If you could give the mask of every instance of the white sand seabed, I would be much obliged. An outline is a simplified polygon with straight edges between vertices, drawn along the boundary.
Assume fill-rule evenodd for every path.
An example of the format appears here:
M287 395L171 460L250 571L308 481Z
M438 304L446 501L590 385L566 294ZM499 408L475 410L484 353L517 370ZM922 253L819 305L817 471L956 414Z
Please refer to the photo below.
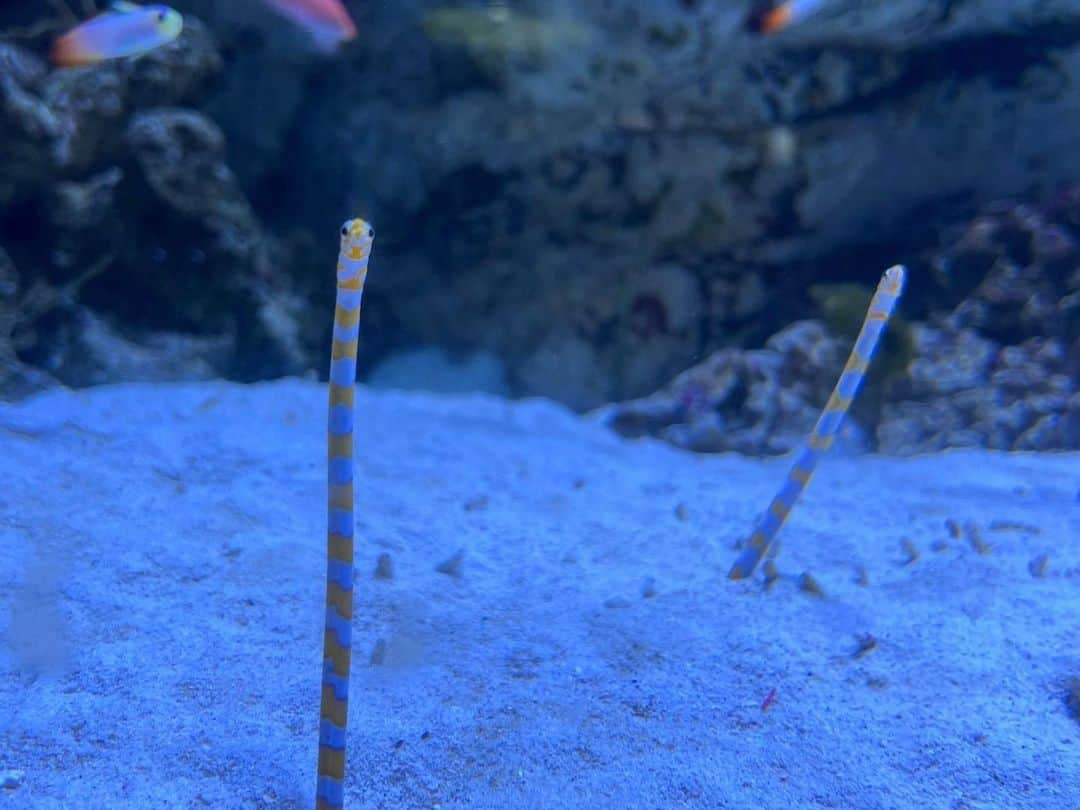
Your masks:
M691 807L1080 808L1080 724L1065 707L1065 683L1080 674L1080 456L953 452L913 459L827 456L782 534L781 579L771 590L725 578L735 550L785 475L788 461L693 456L651 440L627 442L549 402L362 391L358 399L358 566L347 800L349 807L662 808ZM49 394L0 410L0 779L0 808L311 807L314 798L325 559L325 388L287 381L260 385L132 385ZM990 550L986 555L944 530L946 519L977 523ZM807 570L822 584L823 600L800 591L796 579ZM382 551L393 559L392 581L371 576ZM435 569L464 549L459 578ZM1047 552L1046 577L1032 576L1029 561ZM864 633L877 639L876 649L856 657ZM385 641L385 663L369 663L377 640ZM921 552L905 566L904 537Z

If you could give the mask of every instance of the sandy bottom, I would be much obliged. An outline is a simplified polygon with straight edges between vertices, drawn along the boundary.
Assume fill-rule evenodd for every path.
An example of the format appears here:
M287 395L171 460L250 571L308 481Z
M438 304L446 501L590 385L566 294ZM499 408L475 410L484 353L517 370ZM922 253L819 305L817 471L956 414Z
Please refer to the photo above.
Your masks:
M905 460L828 456L785 529L774 586L725 579L736 548L785 475L787 461L695 457L652 441L626 442L550 403L364 391L358 399L358 578L347 797L349 807L664 808L687 807L1080 808L1080 723L1066 708L1066 683L1080 673L1080 457L958 452ZM311 807L314 799L325 555L325 392L318 385L293 381L263 385L124 386L46 395L0 415L0 807ZM949 520L975 524L979 539L947 530ZM377 557L389 554L393 578L374 578ZM813 574L822 596L799 589L803 572Z

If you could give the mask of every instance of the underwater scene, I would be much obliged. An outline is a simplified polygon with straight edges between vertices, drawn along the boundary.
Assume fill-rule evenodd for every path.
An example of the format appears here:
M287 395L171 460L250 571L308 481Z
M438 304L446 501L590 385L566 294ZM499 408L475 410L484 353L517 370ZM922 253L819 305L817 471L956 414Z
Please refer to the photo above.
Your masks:
M4 0L0 5L0 810L146 808L941 808L945 810L1080 808L1080 0L179 0L166 4L97 0Z

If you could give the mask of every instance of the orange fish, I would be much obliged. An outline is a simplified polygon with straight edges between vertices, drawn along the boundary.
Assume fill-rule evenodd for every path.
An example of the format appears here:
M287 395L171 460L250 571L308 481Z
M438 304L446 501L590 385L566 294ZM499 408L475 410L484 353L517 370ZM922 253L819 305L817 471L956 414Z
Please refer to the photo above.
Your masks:
M747 24L749 29L757 33L767 34L776 32L793 24L801 21L816 11L822 4L824 0L787 0L767 10L759 11L751 14Z
M309 34L316 45L322 51L331 52L344 42L354 39L357 35L356 27L348 12L339 0L265 0L265 2Z

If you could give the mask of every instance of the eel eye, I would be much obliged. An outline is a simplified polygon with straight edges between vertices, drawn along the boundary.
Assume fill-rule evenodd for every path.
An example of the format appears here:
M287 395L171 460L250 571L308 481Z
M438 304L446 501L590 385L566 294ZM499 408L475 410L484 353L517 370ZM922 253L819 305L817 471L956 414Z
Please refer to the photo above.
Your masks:
M373 229L369 227L367 231L367 237L372 239L373 235Z
M342 236L346 236L349 234L349 230L348 225L343 225L341 229L341 234Z
M167 13L163 11L159 11L157 15L158 22L164 24L167 20Z

